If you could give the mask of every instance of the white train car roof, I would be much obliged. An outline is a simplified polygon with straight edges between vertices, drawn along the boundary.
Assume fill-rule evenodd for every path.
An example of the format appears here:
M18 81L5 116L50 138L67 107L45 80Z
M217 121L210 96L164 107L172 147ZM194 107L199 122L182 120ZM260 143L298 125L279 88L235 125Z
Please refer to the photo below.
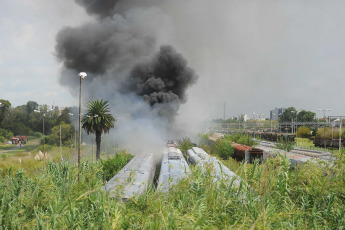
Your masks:
M158 182L158 188L165 192L169 191L170 187L178 182L191 172L189 167L180 150L173 147L168 147L168 152L163 155L160 174Z

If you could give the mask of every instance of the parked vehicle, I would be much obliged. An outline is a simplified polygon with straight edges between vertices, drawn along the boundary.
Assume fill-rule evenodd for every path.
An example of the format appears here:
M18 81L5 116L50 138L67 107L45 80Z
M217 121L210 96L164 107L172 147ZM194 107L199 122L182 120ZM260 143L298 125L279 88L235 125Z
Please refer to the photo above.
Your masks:
M16 136L12 138L11 139L12 144L17 144L22 143L20 144L25 144L27 143L27 139L26 136Z

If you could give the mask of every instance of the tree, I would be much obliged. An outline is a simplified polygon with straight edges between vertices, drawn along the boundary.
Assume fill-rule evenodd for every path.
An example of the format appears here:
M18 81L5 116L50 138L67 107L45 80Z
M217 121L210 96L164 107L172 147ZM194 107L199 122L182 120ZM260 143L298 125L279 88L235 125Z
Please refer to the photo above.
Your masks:
M87 107L87 111L86 115L83 116L82 122L82 126L87 132L87 134L94 133L96 134L96 149L97 147L96 155L96 159L99 160L100 158L101 135L103 133L109 133L109 129L114 128L114 122L116 122L116 119L108 112L110 112L109 108L108 101L103 101L103 99L94 101L89 101Z
M311 136L311 131L309 127L305 126L302 126L298 128L297 133L297 137L307 138Z
M303 110L299 112L297 116L297 120L300 122L311 122L313 121L316 114L315 113L310 111Z
M293 107L290 107L288 108L283 112L279 118L280 122L291 122L293 118L294 120L296 117L297 110Z
M224 160L230 159L228 158L234 154L234 149L229 141L223 139L219 139L213 144L212 149L213 149L212 153L217 155Z
M71 145L73 142L73 128L71 124L67 124L63 122L61 122L61 139L62 145ZM47 144L55 145L59 145L60 143L60 125L59 125L52 127L51 133L47 138Z
M37 110L39 106L37 102L33 101L28 101L26 105L27 113L29 115L35 112L33 111L36 110Z
M61 124L59 123L63 122L67 124L71 124L70 116L69 114L70 112L68 108L64 108L66 109L62 110L61 115L57 118L56 123L56 125Z
M0 107L0 125L2 121L3 121L7 114L11 106L11 104L8 100L0 99L1 104Z

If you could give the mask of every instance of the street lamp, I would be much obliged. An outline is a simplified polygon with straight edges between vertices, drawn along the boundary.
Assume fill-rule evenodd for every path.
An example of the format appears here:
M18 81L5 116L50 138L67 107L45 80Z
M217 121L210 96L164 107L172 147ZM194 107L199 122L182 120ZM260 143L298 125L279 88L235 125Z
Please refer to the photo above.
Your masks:
M81 99L82 83L82 79L83 79L88 76L87 75L85 72L80 72L78 76L79 76L80 80L80 84L79 99L79 134L78 151L78 166L80 170L81 153L80 151L81 147Z
M271 117L270 121L271 119L271 134L272 132L272 117L276 114L272 113L271 114L270 119Z
M77 137L76 131L77 133L76 126L76 122L74 122L75 136L75 142L74 140L75 144L75 149L74 160L75 162L75 158L77 154L76 145L76 135ZM69 113L69 115L74 117L77 116L71 113Z
M52 110L42 111L38 110L34 110L34 112L39 113L43 113L42 118L43 122L43 126L42 130L43 134L43 146L44 162L44 168L45 166L46 155L45 152L45 129L44 120L45 114L49 112L50 111Z

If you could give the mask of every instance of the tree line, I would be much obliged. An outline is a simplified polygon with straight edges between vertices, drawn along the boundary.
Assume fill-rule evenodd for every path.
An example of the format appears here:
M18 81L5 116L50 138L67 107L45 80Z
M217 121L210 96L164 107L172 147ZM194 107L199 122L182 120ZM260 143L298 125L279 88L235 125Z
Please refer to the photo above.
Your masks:
M42 137L43 133L45 137L45 143L53 145L58 145L60 142L60 125L61 127L61 141L63 145L69 145L73 143L74 139L74 134L76 127L73 126L73 119L78 119L78 107L68 107L62 110L62 111L50 109L50 107L46 105L40 105L34 101L28 101L27 104L15 107L12 107L10 102L8 100L0 99L0 142L4 142L5 140L9 140L14 136L18 135ZM114 128L115 118L111 115L108 101L102 100L88 101L86 114L82 117L82 126L88 134L95 134L96 138L96 147L97 145L96 158L100 159L100 153L101 137L102 133L108 133L111 128ZM44 126L44 133L43 132L43 124Z

